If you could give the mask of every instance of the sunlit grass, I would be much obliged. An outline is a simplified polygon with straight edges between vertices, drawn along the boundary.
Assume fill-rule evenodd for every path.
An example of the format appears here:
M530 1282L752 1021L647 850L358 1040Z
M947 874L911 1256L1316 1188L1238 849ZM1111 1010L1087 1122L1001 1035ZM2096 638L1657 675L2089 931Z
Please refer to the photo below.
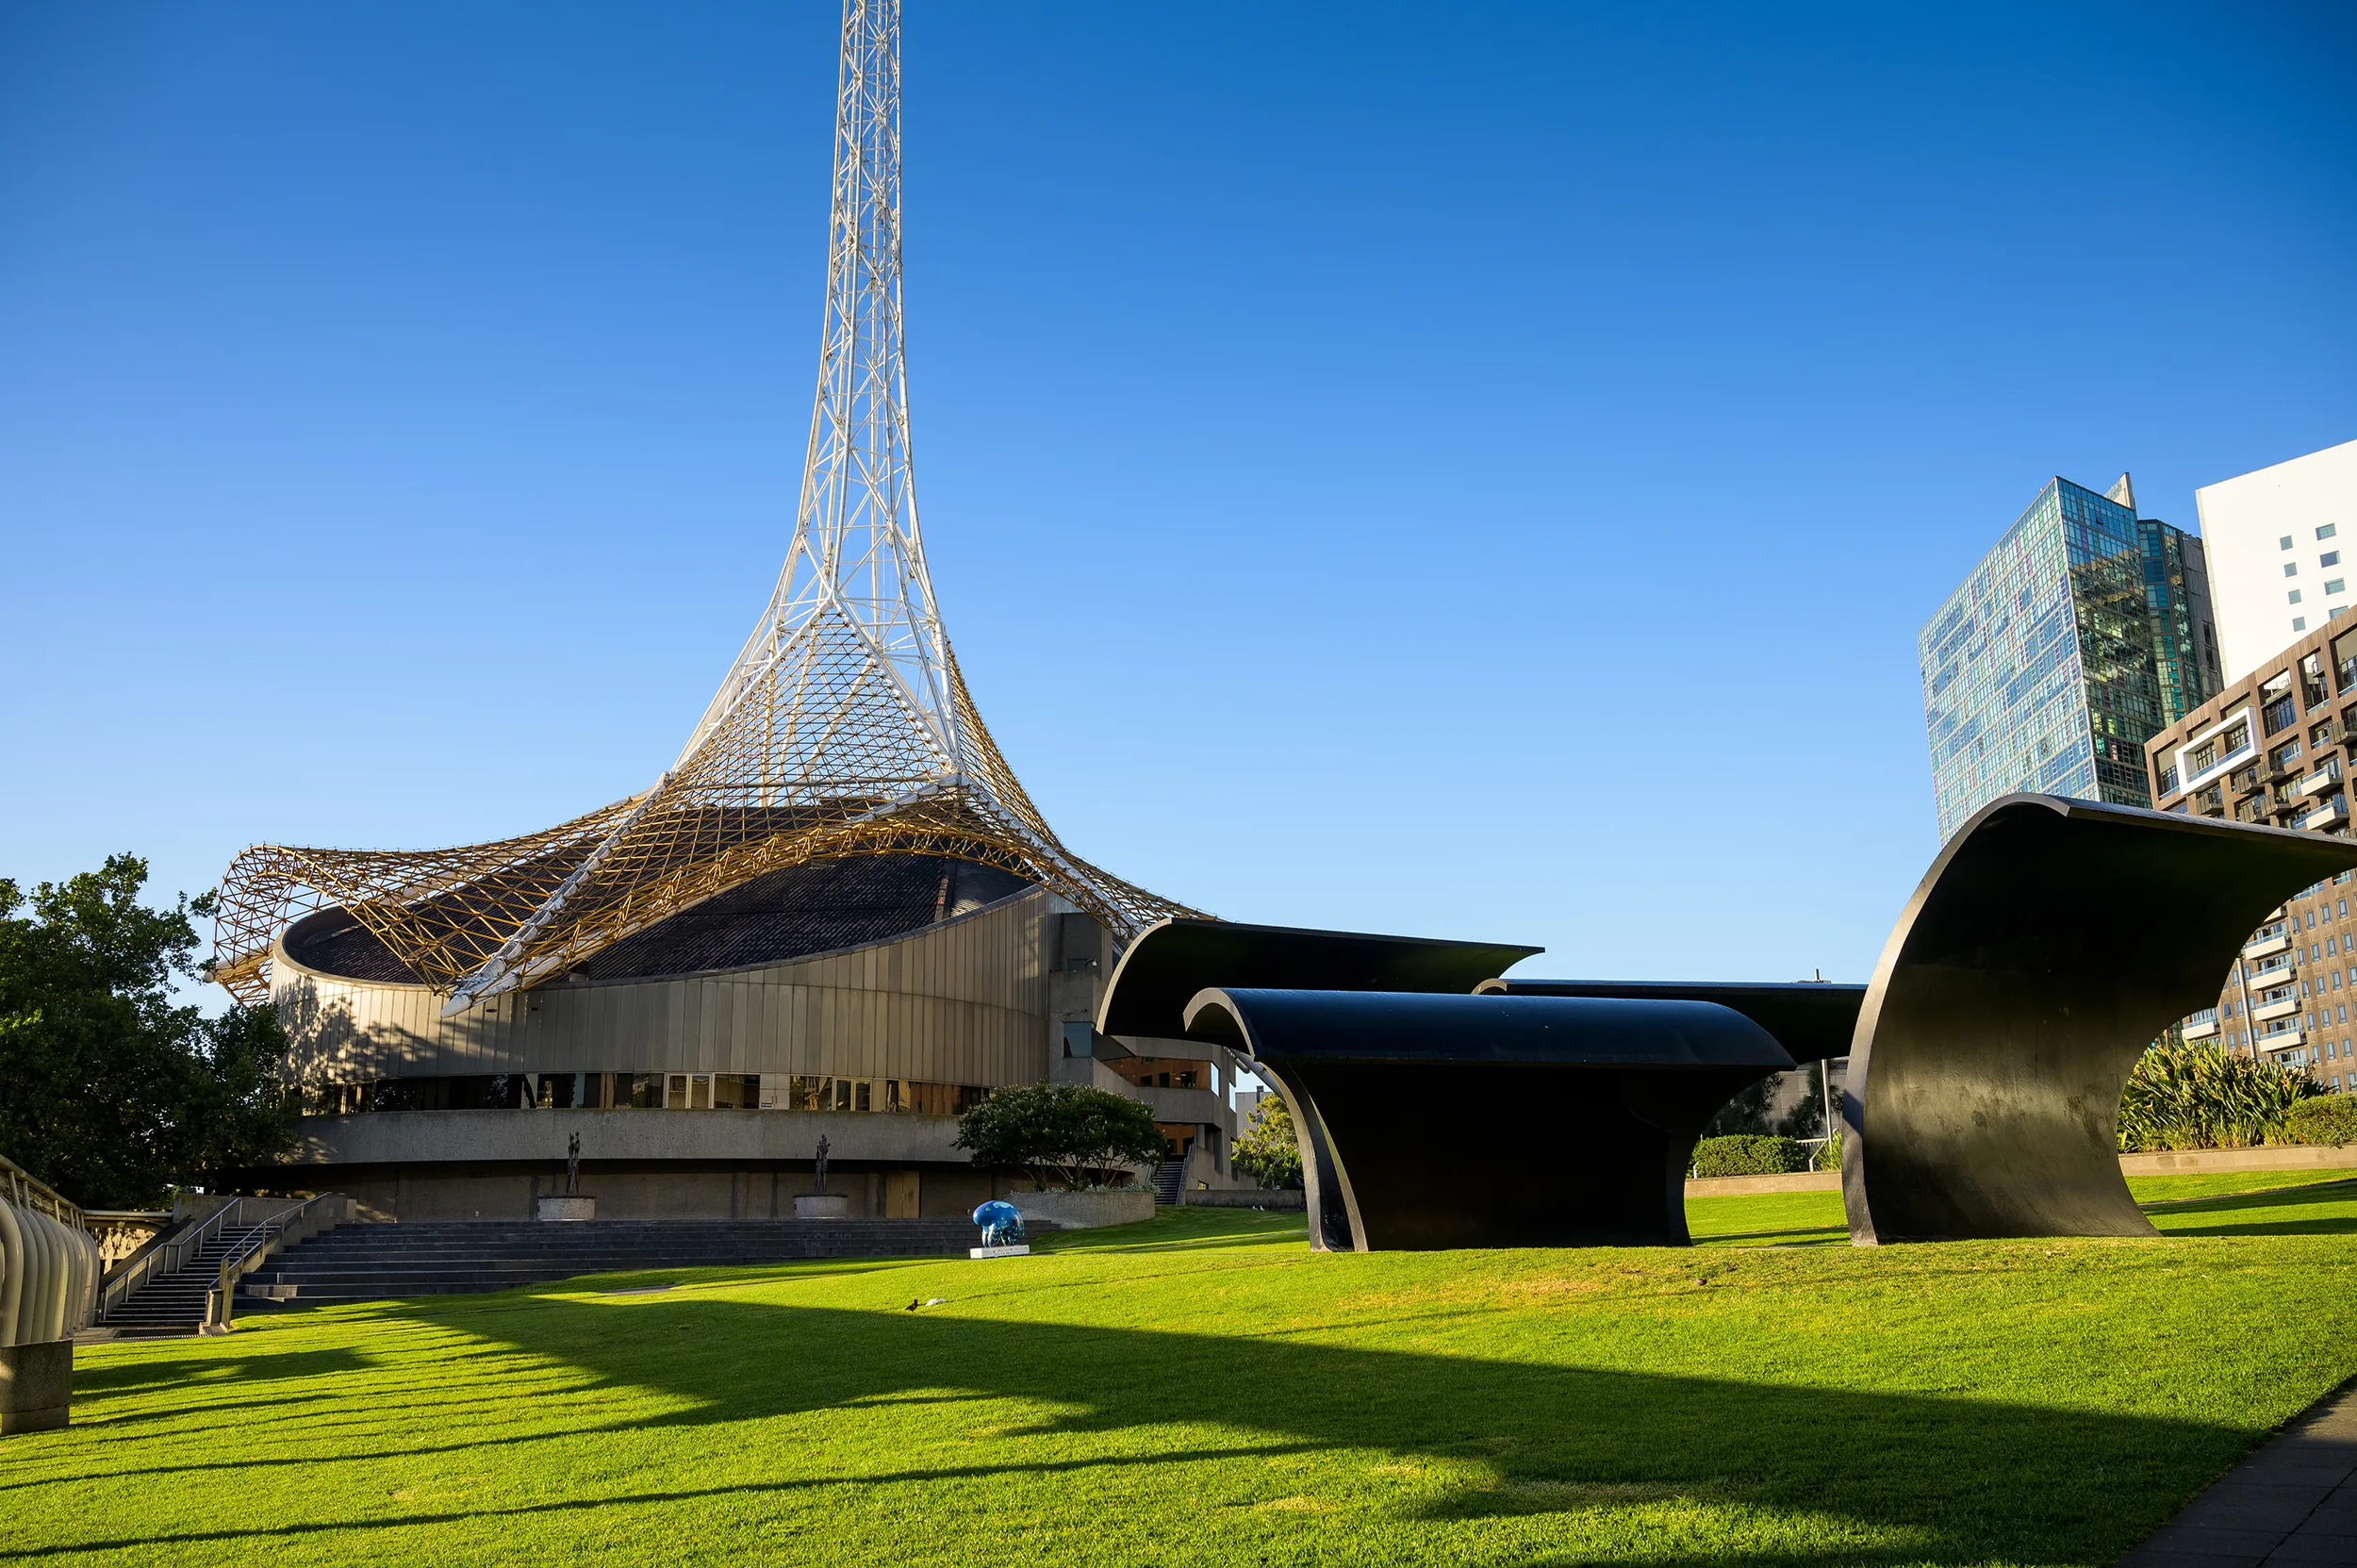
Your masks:
M2195 1216L2194 1204L2217 1197L2271 1195L2264 1203L2283 1211L2262 1219L2248 1218L2236 1224L2244 1231L2263 1223L2309 1223L2313 1204L2324 1204L2335 1213L2357 1193L2357 1180L2349 1170L2319 1169L2147 1176L2128 1179L2129 1189L2161 1230L2191 1231L2205 1229L2215 1222ZM1841 1194L1833 1191L1689 1198L1687 1205L1689 1231L1700 1246L1818 1245L1848 1242Z
M75 1428L0 1444L0 1557L65 1561L1040 1563L2104 1563L2278 1424L2357 1369L2345 1337L2314 1330L2349 1298L2357 1192L2326 1186L2167 1210L2165 1240L1330 1256L1309 1253L1298 1216L1192 1210L1123 1230L1054 1236L1032 1258L988 1263L885 1260L612 1277L497 1296L254 1316L230 1339L91 1348L80 1356ZM1722 1241L1810 1227L1835 1194L1709 1200Z

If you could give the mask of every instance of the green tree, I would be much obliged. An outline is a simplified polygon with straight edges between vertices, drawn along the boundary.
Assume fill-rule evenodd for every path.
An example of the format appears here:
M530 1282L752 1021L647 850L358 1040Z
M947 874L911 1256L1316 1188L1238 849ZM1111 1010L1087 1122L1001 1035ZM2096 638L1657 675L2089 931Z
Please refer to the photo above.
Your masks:
M159 1201L170 1185L268 1159L289 1143L293 1099L280 1078L287 1045L272 1009L239 1007L215 1019L172 999L174 980L196 980L194 918L211 914L210 895L160 911L139 903L148 867L136 856L116 855L98 870L24 892L15 882L0 881L0 1151L90 1207L130 1207Z
M1268 1189L1300 1188L1303 1184L1303 1164L1294 1122L1284 1098L1269 1092L1259 1100L1248 1127L1234 1142L1230 1163Z
M1165 1158L1167 1146L1149 1107L1139 1101L1096 1088L1066 1084L1043 1083L997 1091L961 1117L955 1146L969 1149L977 1164L1020 1167L1028 1171L1040 1191L1052 1185L1072 1189L1101 1183L1131 1165L1157 1164Z

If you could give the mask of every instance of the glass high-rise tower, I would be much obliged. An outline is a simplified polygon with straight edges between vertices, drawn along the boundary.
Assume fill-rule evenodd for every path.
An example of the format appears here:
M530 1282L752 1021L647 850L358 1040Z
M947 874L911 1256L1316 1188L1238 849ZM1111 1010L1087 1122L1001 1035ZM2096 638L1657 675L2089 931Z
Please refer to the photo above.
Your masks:
M2151 804L2142 744L2217 691L2221 683L2200 539L2165 523L2137 518L2127 475L2105 495L2056 477L2051 481L1920 634L1919 646L1940 835L1945 839L1980 806L2008 792L2024 789L2131 805Z

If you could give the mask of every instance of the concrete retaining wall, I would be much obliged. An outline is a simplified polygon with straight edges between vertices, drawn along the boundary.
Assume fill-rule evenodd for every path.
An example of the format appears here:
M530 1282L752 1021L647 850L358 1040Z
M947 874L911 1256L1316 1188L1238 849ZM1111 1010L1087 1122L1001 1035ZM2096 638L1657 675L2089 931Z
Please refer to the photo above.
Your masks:
M1840 1191L1841 1178L1838 1170L1772 1175L1688 1180L1685 1184L1685 1195L1688 1198L1769 1193Z
M1051 1221L1063 1228L1089 1228L1134 1223L1151 1219L1155 1211L1154 1197L1150 1189L1120 1189L1097 1192L1053 1191L1006 1194L1006 1201L1014 1204L1026 1218Z
M1297 1189L1280 1190L1237 1188L1185 1191L1181 1196L1184 1206L1306 1212L1306 1192Z
M2309 1146L2286 1145L2250 1148L2167 1151L2120 1155L2122 1172L2131 1176L2212 1172L2242 1172L2331 1168L2357 1169L2357 1146Z

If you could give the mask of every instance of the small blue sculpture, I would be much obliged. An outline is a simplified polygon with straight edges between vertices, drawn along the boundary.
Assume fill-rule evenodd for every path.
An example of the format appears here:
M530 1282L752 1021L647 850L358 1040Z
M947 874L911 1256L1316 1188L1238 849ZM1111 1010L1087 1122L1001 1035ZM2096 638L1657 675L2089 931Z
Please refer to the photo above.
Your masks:
M972 1213L972 1222L982 1228L982 1245L985 1248L1023 1244L1026 1239L1021 1213L1014 1206L1002 1200L990 1200L979 1206Z

